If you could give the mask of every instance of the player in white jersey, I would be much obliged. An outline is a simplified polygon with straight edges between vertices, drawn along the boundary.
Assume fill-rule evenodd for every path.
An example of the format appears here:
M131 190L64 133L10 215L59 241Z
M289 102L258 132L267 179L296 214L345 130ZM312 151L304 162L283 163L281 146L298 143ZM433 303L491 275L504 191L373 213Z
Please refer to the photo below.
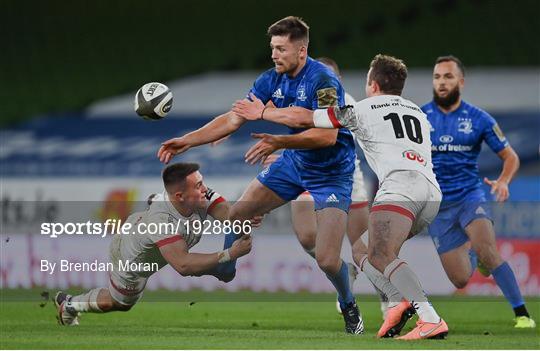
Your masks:
M218 252L205 254L188 252L192 247L198 243L201 237L201 225L208 215L219 221L227 221L229 214L229 205L219 194L207 188L199 171L199 165L191 163L177 163L169 166L163 171L164 192L149 199L149 206L145 211L133 213L126 221L134 230L128 234L115 234L110 246L109 257L112 266L108 288L96 288L78 296L72 296L59 291L54 299L58 312L58 322L63 325L78 325L80 312L105 312L130 310L142 296L148 278L168 263L180 274L184 276L212 275L223 281L230 281L234 276L221 274L219 267L247 254L251 249L251 235L241 235L229 249ZM261 218L255 218L251 225L256 226L260 224Z
M421 231L437 214L442 195L432 170L430 130L425 114L413 103L400 97L407 77L406 65L400 60L386 55L377 55L371 63L367 77L366 94L368 98L350 106L312 111L297 107L282 109L265 109L264 105L253 96L248 100L237 101L232 111L247 119L262 119L284 124L290 127L348 128L355 134L365 154L369 164L378 177L380 186L369 216L369 233L368 256L361 258L355 255L355 261L374 284L388 296L390 304L385 321L378 333L378 337L390 337L399 333L410 315L411 302L419 317L416 328L401 338L407 340L430 338L444 338L448 332L448 328L429 302L416 276L406 263L397 256L404 241Z

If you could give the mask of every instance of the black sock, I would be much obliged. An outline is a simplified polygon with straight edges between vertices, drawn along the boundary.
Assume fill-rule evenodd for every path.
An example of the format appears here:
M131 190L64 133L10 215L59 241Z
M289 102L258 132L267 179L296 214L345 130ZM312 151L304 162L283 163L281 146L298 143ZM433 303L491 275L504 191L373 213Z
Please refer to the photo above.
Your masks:
M525 306L526 305L522 305L518 306L513 309L516 317L524 316L529 317L528 311L527 310Z

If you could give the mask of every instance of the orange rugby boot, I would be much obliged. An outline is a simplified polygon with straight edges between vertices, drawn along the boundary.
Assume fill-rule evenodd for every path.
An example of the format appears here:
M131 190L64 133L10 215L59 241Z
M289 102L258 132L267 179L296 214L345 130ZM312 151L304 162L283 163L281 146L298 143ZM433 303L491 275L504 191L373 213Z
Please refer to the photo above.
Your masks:
M389 308L387 308L385 319L382 325L377 334L377 337L382 338L393 337L399 334L409 319L415 314L415 310L409 302L404 300L397 305Z
M442 318L439 323L429 323L418 320L415 328L411 331L405 335L397 338L401 340L409 340L432 339L444 339L448 333L448 327L445 321Z

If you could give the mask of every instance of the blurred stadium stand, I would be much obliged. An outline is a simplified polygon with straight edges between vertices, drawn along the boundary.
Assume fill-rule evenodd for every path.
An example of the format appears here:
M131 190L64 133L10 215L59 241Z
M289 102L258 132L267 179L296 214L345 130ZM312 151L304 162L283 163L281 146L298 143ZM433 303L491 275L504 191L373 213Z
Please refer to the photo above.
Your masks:
M450 53L461 57L467 67L488 66L540 66L540 51L538 45L540 3L535 0L523 0L518 4L502 0L464 0L342 1L301 0L289 2L284 7L271 2L229 1L212 0L196 2L167 0L157 3L139 0L79 1L52 0L39 2L24 0L4 0L0 17L4 34L0 64L2 83L0 89L2 103L0 125L12 124L39 114L78 110L96 100L130 91L148 81L168 81L207 71L262 69L267 67L270 60L266 32L267 26L282 17L293 14L303 17L311 27L310 53L314 56L330 55L345 69L364 69L374 55L381 51L404 58L410 67L429 67L438 55Z

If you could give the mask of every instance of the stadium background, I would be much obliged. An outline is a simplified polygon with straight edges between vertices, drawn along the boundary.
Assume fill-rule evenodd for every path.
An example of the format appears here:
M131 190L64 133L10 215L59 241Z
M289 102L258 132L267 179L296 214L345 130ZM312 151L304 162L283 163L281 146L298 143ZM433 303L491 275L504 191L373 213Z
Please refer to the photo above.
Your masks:
M295 1L282 6L272 2L221 1L149 3L145 1L67 2L61 1L34 2L4 1L1 14L5 42L0 60L1 136L0 154L2 185L2 288L46 286L51 288L75 285L86 287L106 283L107 275L65 273L51 278L39 271L39 260L69 254L73 260L105 259L107 240L87 240L85 253L74 249L82 243L62 238L54 240L29 234L32 227L45 219L52 221L66 220L75 201L91 207L81 216L89 220L124 216L150 193L161 190L159 176L162 166L154 156L160 142L200 126L246 93L258 72L271 66L266 27L278 19L291 14L302 16L311 27L310 55L334 57L343 71L344 85L356 98L361 98L365 70L374 54L382 52L403 58L411 69L405 95L422 104L430 98L431 87L430 72L433 61L439 55L451 53L461 58L467 67L466 99L487 109L496 117L522 159L522 169L511 187L511 201L495 211L502 254L514 268L523 291L528 295L540 295L540 219L539 102L540 52L537 42L539 2L473 1L335 1ZM152 278L149 288L229 290L329 292L332 288L294 239L287 210L277 211L256 240L254 251L240 266L238 279L226 286L208 278L181 278L169 269ZM251 123L220 146L195 148L177 160L200 161L210 185L234 201L249 181L261 168L244 165L242 156L252 143L250 131L284 131L280 126ZM170 116L156 124L142 120L132 112L132 96L139 86L148 81L162 81L172 88L176 99ZM426 236L417 238L404 252L431 294L456 294L443 274L430 240ZM500 294L493 282L476 275L462 294ZM489 150L481 155L481 176L496 177L501 165ZM360 292L370 292L364 281L355 288ZM203 249L211 249L214 242L202 243ZM363 167L373 185L373 175ZM344 256L351 256L345 247Z

